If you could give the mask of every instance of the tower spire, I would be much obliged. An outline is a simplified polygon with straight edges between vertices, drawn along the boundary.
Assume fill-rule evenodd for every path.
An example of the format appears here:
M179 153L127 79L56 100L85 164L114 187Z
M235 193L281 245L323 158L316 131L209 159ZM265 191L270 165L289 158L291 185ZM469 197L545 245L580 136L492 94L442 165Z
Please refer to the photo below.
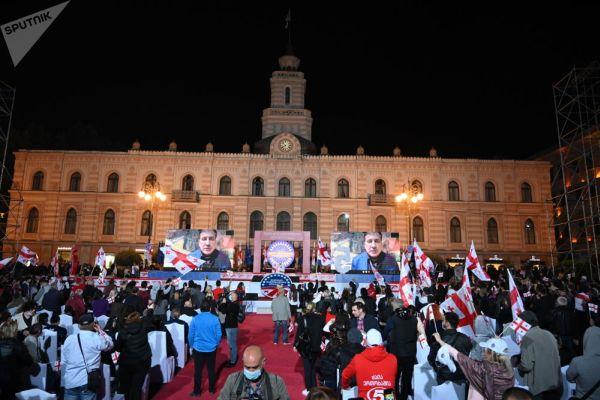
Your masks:
M294 55L293 50L291 36L291 8L289 8L288 11L287 15L285 19L285 29L287 30L288 36L288 42L287 42L285 55Z

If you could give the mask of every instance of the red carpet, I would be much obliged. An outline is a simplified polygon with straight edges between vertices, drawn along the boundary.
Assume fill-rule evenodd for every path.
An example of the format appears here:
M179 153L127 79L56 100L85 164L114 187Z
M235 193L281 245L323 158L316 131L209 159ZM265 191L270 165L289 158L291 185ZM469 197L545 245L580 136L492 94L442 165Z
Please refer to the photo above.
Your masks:
M243 368L242 355L246 346L253 344L261 346L266 356L265 370L282 376L292 400L300 400L305 398L301 393L304 388L302 361L291 345L283 346L280 341L278 345L273 345L273 323L270 315L248 315L245 321L240 326L238 338L239 359L236 368L224 368L229 359L229 349L224 338L217 352L216 362L217 384L217 393L213 394L208 392L208 379L206 369L203 370L202 394L200 398L204 400L212 400L216 399L228 375ZM184 368L177 374L172 382L163 386L153 398L155 400L191 399L188 394L193 390L193 384L194 364L191 358ZM289 342L293 342L293 335Z

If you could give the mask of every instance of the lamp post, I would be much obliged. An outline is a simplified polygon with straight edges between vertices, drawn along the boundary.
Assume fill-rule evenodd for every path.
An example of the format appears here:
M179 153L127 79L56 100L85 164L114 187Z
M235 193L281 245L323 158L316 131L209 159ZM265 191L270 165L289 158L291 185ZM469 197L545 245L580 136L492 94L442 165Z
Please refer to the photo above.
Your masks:
M423 200L424 196L422 192L422 187L415 184L411 184L410 182L403 186L402 193L395 196L395 201L397 205L404 203L407 205L408 231L408 239L409 245L412 244L412 233L411 212L413 207L416 207L417 203Z
M156 228L154 225L154 205L156 201L157 205L166 200L166 195L162 193L160 185L158 181L145 181L142 185L141 189L138 193L138 197L146 201L150 206L150 231L148 237L148 241L151 242L154 233Z

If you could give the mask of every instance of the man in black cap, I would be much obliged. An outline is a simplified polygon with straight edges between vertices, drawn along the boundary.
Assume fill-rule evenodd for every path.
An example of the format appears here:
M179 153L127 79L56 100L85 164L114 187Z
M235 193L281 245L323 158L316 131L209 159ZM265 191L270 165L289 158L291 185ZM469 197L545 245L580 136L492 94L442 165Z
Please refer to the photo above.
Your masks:
M95 393L88 390L87 385L87 372L100 368L100 352L112 349L113 345L112 339L103 331L95 320L92 314L83 314L78 321L80 332L70 335L66 340L62 348L61 357L61 366L65 371L65 398L94 398Z

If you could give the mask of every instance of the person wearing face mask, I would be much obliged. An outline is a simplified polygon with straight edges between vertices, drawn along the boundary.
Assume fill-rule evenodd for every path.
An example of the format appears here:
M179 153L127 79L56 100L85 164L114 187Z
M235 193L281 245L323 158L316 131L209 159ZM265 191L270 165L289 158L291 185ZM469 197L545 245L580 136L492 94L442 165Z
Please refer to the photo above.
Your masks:
M372 266L380 272L384 270L397 270L397 263L395 259L392 255L383 252L383 240L380 232L367 232L364 237L364 251L352 259L352 270L361 270L370 271Z
M226 336L230 352L230 360L227 366L232 368L237 362L237 347L238 325L238 315L240 311L240 307L237 301L237 296L236 292L231 292L228 296L223 298L220 302L218 308L221 313L225 315L224 327L226 332Z
M280 376L267 372L264 367L266 360L261 348L252 344L245 349L243 356L243 371L235 372L229 375L217 399L218 400L238 400L242 399L255 400L291 400L284 381Z

